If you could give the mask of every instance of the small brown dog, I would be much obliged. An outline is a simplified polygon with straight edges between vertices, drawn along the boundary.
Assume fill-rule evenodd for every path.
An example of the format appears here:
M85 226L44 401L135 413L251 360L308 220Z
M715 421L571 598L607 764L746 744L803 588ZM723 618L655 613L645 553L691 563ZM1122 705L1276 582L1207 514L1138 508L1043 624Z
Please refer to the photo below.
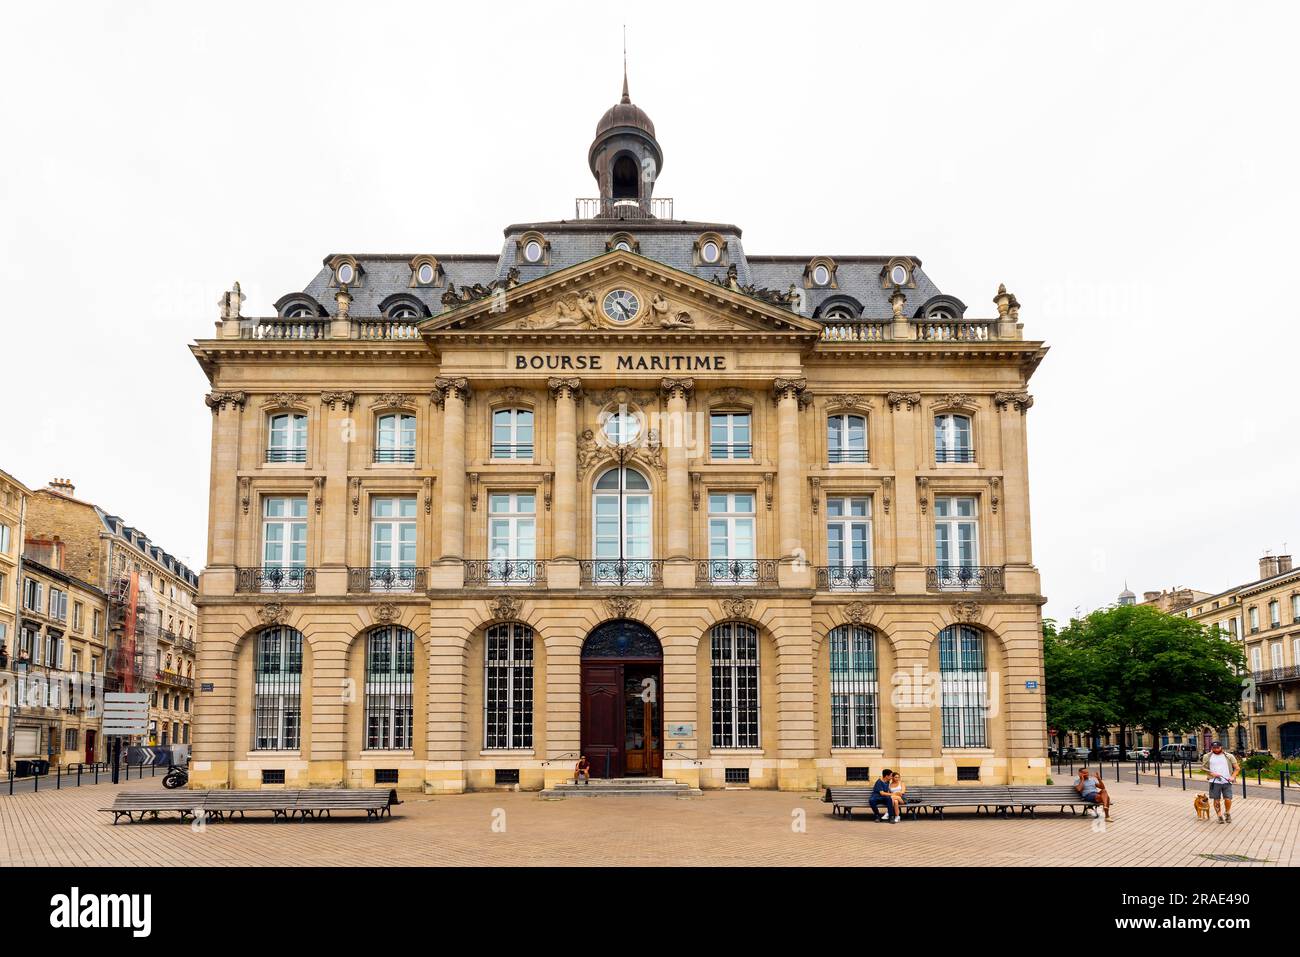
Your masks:
M1208 798L1205 794L1198 794L1195 798L1193 803L1195 812L1198 819L1210 820L1210 802Z

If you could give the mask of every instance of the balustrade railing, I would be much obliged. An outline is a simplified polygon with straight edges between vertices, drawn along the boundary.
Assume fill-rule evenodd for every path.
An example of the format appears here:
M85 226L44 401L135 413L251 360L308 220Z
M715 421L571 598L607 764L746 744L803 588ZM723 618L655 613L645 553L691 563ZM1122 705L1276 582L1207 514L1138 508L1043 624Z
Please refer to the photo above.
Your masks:
M267 340L316 340L329 338L330 320L326 318L267 318L248 320L240 325L240 337L244 339Z
M816 587L821 590L893 592L894 586L894 568L889 566L845 565L833 565L816 567Z
M543 560L523 559L492 559L488 560L469 560L464 563L465 571L464 579L467 586L519 586L542 585L546 580L546 564Z
M315 568L267 566L266 567L236 568L236 593L273 593L286 592L311 593L315 591L315 580L316 572Z
M580 561L580 584L597 586L610 585L620 586L629 585L657 585L663 582L663 564L662 560L638 559L594 559Z
M1003 568L999 566L946 566L930 566L926 568L927 589L931 591L956 591L999 592L1003 590Z
M409 592L425 588L427 584L427 573L425 567L401 566L374 566L370 567L349 567L348 572L348 592Z
M397 340L416 339L420 337L417 321L406 319L364 318L366 319L353 319L350 326L352 338L360 340Z
M886 321L855 321L833 320L823 326L820 339L829 342L868 342L887 341L891 339L891 323Z
M659 219L671 220L673 216L673 198L655 198L647 199L599 197L597 198L576 198L575 203L575 217L580 220L587 220L600 218L634 220Z
M996 338L996 321L972 321L962 320L930 321L924 320L911 323L916 341L986 341Z
M1294 665L1252 672L1256 685L1275 684L1300 678L1300 665Z
M709 584L720 585L776 584L778 578L777 571L778 561L774 559L709 559L696 562L696 584L701 585Z

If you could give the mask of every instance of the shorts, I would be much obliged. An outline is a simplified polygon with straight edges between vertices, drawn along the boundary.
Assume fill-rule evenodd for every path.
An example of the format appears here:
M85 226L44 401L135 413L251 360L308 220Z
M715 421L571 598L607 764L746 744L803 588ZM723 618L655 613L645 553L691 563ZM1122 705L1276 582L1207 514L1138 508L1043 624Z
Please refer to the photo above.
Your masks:
M1100 792L1092 792L1088 794L1082 795L1083 800L1096 804L1101 804L1101 799Z
M1215 800L1232 798L1232 784L1229 782L1209 782L1209 795L1211 799Z

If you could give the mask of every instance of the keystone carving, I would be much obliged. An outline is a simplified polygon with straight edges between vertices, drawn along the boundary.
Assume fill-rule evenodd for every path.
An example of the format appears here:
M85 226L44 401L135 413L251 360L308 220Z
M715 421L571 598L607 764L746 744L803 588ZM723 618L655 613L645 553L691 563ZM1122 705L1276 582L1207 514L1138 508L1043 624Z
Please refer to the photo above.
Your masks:
M640 600L628 596L609 596L603 600L609 615L614 618L629 618L633 616L639 606Z
M845 606L844 613L848 622L858 626L865 626L870 623L872 607L864 601L859 600L852 602Z
M282 602L268 602L260 606L257 611L258 617L262 624L266 626L284 624L288 616L288 607Z
M375 622L382 625L390 625L397 621L400 615L400 609L394 602L382 602L375 606L372 613Z
M302 404L302 395L295 393L281 392L264 397L262 404L265 407L287 407L298 406Z
M729 597L720 600L720 605L725 616L729 618L739 618L746 619L750 618L755 603L753 599L742 597Z
M522 600L518 597L507 595L501 595L489 601L489 610L491 617L501 620L518 620L522 605Z
M385 393L378 396L373 400L372 408L376 409L397 408L410 407L411 401L408 395L403 393Z
M974 601L957 601L952 606L952 614L956 621L969 624L978 622L982 614L982 608L980 604Z

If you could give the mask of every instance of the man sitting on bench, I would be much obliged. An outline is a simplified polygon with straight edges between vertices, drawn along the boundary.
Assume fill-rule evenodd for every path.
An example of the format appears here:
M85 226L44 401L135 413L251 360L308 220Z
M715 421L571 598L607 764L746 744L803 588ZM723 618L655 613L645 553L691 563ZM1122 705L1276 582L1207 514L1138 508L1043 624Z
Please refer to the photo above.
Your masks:
M869 801L869 805L874 819L878 822L894 823L898 820L895 810L893 796L890 789L892 773L891 769L885 769L878 780L874 783ZM884 817L880 816L879 809L884 809Z
M1104 783L1098 778L1091 775L1088 769L1084 768L1079 770L1079 779L1075 785L1075 789L1084 800L1102 807L1107 822L1111 819L1110 813L1111 801Z

